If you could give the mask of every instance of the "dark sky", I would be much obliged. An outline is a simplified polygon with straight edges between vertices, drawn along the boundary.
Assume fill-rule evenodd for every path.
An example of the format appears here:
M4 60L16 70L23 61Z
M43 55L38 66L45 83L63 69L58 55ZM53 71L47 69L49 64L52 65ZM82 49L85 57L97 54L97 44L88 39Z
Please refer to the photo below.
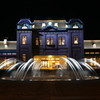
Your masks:
M30 2L24 0L23 2L13 1L2 2L0 5L0 14L1 12L0 18L1 16L0 27L1 31L0 34L0 38L11 36L13 40L15 36L16 38L16 25L20 18L30 18L32 22L35 19L45 19L49 18L54 19L63 19L63 18L67 20L67 21L71 18L79 18L83 21L84 25L84 38L87 39L100 39L99 34L100 34L99 31L100 15L100 11L99 0L80 0L69 0L71 1L65 0L34 0Z

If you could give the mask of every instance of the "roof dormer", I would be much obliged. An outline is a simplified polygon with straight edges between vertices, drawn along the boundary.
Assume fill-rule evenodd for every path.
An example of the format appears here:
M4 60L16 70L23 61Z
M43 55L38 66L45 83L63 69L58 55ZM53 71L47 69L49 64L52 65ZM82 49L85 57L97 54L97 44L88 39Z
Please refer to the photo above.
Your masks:
M33 23L31 22L29 18L24 18L26 19L20 19L20 20L17 24L17 29L32 29L32 27Z
M68 24L69 28L75 28L73 29L79 28L83 28L83 22L79 19L70 19L67 24Z

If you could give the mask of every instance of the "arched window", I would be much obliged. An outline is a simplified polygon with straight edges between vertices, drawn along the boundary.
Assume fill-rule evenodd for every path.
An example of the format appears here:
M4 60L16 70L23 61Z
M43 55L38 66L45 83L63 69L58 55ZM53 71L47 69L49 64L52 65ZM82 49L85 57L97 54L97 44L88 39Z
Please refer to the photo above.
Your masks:
M26 36L22 36L22 44L26 44L27 42L27 37Z
M22 29L28 29L27 26L23 26Z
M28 29L27 25L25 24L23 24L22 27L22 29Z
M78 36L74 36L74 44L78 44Z
M58 37L58 45L65 45L65 37Z
M79 28L78 25L75 24L74 26L73 24L73 28Z

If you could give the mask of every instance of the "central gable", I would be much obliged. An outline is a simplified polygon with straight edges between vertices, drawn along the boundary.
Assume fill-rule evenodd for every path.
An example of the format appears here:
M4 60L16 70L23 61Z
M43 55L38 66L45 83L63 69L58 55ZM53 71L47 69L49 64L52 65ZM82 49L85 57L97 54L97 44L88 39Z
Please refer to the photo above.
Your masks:
M48 25L42 28L42 30L43 30L56 31L57 29L58 28L52 25Z

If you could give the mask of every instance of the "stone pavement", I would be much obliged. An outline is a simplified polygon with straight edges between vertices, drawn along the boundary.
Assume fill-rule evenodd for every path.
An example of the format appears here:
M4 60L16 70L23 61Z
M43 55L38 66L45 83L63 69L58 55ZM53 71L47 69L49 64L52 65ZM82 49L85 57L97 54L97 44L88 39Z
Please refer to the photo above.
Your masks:
M6 81L0 80L0 100L100 100L100 80L90 80L68 81Z

